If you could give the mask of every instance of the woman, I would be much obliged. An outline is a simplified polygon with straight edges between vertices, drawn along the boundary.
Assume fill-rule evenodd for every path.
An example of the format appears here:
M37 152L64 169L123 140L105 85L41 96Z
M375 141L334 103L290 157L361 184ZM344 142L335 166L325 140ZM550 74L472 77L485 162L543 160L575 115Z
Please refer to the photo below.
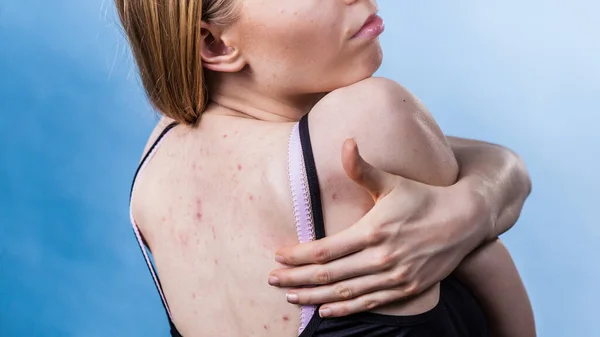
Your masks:
M116 0L117 6L150 100L166 118L157 126L136 177L132 199L132 217L138 238L151 248L162 283L156 282L172 323L173 334L189 336L293 336L300 328L303 336L355 336L411 335L470 336L487 334L486 319L473 295L454 277L445 278L476 247L512 226L529 189L513 195L507 183L492 185L500 190L489 194L487 177L502 173L527 181L516 169L485 169L470 161L473 156L452 152L436 124L414 97L393 82L370 78L382 61L377 37L383 28L373 1L343 0L271 0L145 1ZM508 255L501 256L502 247L493 243L474 252L457 270L486 307L492 328L509 316L502 298L495 299L489 289L513 282L510 291L521 299L514 311L527 313L528 302ZM461 165L461 179L453 187L494 200L497 209L470 211L476 200L444 213L444 226L467 212L479 216L462 228L448 226L431 234L422 231L419 220L432 221L425 206L448 191L403 180L401 176L432 185L452 185L458 177L457 158ZM348 254L321 267L316 283L311 279L315 265L270 273L269 282L276 286L339 282L337 286L290 292L265 285L268 272L278 267L270 254L297 241L295 223L302 240L325 238L316 255L320 264ZM288 264L308 264L305 247L281 251L278 260ZM497 267L480 261L486 256L509 272L497 286L481 277L498 271ZM394 210L411 204L386 205L402 198L396 184L416 199L414 209ZM365 256L378 257L373 269L369 263L348 269L348 261L360 262ZM368 166L349 139L354 137L366 159L389 174ZM349 301L319 307L310 304L337 301L330 289ZM364 310L374 311L347 318L326 318ZM289 302L305 304L301 309L283 302L284 292ZM484 215L489 216L490 228L480 228ZM372 209L364 223L349 227ZM368 189L359 188L346 174ZM381 271L395 271L383 279ZM406 250L389 250L392 245Z

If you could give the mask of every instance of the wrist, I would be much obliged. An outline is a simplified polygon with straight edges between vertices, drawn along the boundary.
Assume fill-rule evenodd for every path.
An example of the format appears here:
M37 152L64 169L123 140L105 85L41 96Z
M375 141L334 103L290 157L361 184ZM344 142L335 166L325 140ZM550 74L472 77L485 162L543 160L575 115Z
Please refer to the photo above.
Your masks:
M482 177L474 176L465 177L459 181L456 185L464 196L461 200L465 200L466 205L463 216L471 226L475 243L473 249L495 237L495 227L498 212L495 208L496 203L492 200L493 192L489 183Z

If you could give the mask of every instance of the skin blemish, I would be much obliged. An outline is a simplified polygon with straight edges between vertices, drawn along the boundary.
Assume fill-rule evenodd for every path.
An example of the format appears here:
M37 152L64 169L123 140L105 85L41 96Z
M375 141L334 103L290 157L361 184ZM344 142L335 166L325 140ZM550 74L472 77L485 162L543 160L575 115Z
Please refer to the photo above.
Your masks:
M180 233L179 236L179 240L181 244L183 247L187 247L189 241L189 237L184 233Z
M335 193L332 194L332 199L335 200L337 199L338 195Z
M285 315L282 317L283 322L284 321L285 322L289 321L289 316Z
M240 171L242 170L242 165L240 164L239 163L237 167L239 172Z
M250 201L254 200L254 196L253 195L249 195L249 200L252 200Z
M203 219L202 218L202 213L201 209L202 207L202 203L200 198L197 198L196 201L196 210L197 208L196 214L196 218L199 220Z
M268 330L268 325L266 324L263 325L264 330Z
M228 135L227 134L223 134L223 136L222 136L224 139L228 137Z
M219 263L218 259L214 259L214 264L216 265L220 264Z
M166 217L162 217L161 219L162 223L166 223Z
M195 299L196 299L196 294L194 293L192 293L192 298Z
M211 226L212 236L213 234L213 239L217 240L216 239L216 235L214 226Z

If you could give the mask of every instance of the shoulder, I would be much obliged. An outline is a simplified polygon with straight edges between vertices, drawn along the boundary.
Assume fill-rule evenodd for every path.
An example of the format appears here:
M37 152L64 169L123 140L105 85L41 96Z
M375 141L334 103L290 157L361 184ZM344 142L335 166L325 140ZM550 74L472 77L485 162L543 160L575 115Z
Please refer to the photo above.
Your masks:
M151 133L145 146L142 155L140 159L144 157L150 149L150 148L157 140L160 135L170 124L174 122L174 120L167 117L162 117L158 122Z
M341 170L341 148L345 140L349 138L355 139L364 158L375 166L392 173L433 185L448 185L454 178L448 177L458 172L456 160L441 130L425 106L408 90L396 82L385 78L371 78L333 92L324 97L309 114L309 121L311 133L311 140L320 153L317 158L324 157L324 170Z
M334 91L323 98L309 114L309 125L310 135L320 187L327 235L335 234L359 220L373 205L373 200L367 191L351 180L344 171L341 158L343 142L351 137L357 142L362 156L375 167L391 173L432 185L449 185L455 182L458 172L456 160L443 134L423 104L407 89L393 81L381 78L371 78L351 86Z

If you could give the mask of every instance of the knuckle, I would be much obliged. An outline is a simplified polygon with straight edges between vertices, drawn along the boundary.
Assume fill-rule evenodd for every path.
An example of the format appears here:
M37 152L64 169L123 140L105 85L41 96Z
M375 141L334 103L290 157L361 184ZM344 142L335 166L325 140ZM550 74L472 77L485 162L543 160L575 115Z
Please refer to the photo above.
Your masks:
M382 242L385 238L384 232L378 227L374 227L369 230L367 234L367 243L370 245L376 245Z
M328 250L321 247L317 247L314 252L313 255L315 261L320 264L325 263L329 261L330 253Z
M312 304L314 303L314 299L313 295L309 292L303 293L305 292L299 292L297 293L298 297L298 304Z
M331 280L331 275L327 268L320 268L315 275L315 280L320 284L326 284L330 282Z
M367 298L363 300L363 307L367 310L371 310L379 306L379 302L376 300L371 298Z
M335 289L336 293L340 299L345 300L351 299L353 297L353 293L351 289L342 285L338 285Z
M390 273L389 280L390 285L391 285L395 286L400 284L405 283L408 277L407 273L405 269L399 269Z
M417 295L421 293L421 285L418 281L414 281L410 283L409 284L406 288L406 295L409 296L413 296Z
M346 305L341 305L335 310L338 315L341 316L346 316L350 314L351 314L351 312L350 308Z
M386 252L382 252L378 254L377 254L375 258L375 266L381 269L387 269L391 268L394 264L394 256L392 253Z

